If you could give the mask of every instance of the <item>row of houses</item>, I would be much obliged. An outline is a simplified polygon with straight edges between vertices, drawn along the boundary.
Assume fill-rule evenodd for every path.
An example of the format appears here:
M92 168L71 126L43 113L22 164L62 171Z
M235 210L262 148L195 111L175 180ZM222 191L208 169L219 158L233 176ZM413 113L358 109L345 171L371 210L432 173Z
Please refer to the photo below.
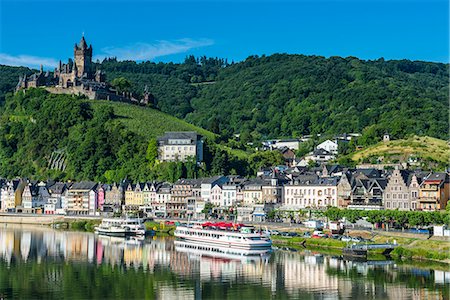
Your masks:
M92 182L38 182L25 179L1 180L0 207L3 212L85 215L123 213L142 211L148 215L157 217L192 218L205 218L205 207L214 207L214 212L224 217L236 216L240 221L254 221L263 220L269 211L275 209L290 211L308 208L321 209L329 206L353 209L379 210L384 209L413 210L440 210L445 208L449 199L449 173L429 173L418 170L404 170L399 168L389 171L374 169L346 169L336 165L312 169L298 167L292 168L276 168L263 171L255 178L245 178L237 176L218 176L196 179L181 179L172 184L165 182L153 182L135 183L124 181L117 184L104 184Z

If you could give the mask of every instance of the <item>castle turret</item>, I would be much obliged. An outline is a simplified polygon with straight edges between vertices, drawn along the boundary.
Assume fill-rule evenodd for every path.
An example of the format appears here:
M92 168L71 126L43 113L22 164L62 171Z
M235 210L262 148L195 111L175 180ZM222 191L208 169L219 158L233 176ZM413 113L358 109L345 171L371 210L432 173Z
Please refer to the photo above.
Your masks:
M82 77L85 73L87 78L93 78L92 65L92 44L88 47L86 42L84 38L84 36L83 35L78 45L76 43L74 49L74 54L75 62L77 66L77 71L76 76L78 77Z

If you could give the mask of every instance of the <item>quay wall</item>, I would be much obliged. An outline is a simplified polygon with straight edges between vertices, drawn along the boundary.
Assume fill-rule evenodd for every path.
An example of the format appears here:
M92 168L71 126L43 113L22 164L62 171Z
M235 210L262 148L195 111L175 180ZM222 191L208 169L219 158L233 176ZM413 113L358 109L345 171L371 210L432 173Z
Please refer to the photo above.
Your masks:
M92 216L73 216L51 215L24 214L0 214L0 223L11 224L25 224L46 225L50 225L56 222L68 222L76 220L98 220L102 217Z

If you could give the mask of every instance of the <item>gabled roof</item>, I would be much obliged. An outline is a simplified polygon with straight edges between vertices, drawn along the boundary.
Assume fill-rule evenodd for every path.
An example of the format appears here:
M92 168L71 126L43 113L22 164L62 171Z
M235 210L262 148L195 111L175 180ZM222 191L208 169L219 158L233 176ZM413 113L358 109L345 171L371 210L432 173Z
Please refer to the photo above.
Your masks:
M84 190L88 191L93 190L96 188L97 184L96 182L84 181L80 181L82 182L77 182L73 183L73 185L68 189L71 190Z
M354 176L361 174L369 178L379 178L380 176L380 171L376 169L372 168L370 169L356 169L353 173Z
M326 150L321 148L317 148L319 149L315 149L312 153L312 155L316 156L323 155L333 156L333 154Z
M201 137L198 133L193 131L192 132L186 131L182 131L184 132L166 132L164 136L158 138L158 143L163 145L168 144L169 139L170 140L189 140L189 144L195 144Z

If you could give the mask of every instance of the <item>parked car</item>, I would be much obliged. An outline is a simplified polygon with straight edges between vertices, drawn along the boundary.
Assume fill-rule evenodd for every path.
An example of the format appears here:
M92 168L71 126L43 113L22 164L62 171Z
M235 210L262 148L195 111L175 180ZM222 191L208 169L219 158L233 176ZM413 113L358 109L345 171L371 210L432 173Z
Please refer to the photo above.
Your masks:
M305 232L303 235L304 238L311 238L311 233L309 232Z
M289 236L294 237L298 236L298 233L296 232L289 232Z
M313 232L313 235L316 235L322 237L326 235L323 231L317 230Z
M317 230L313 232L312 237L313 238L322 238L326 236L326 234L319 230Z
M352 238L348 236L342 236L341 239L341 241L346 242L351 242L352 240Z
M364 239L361 237L352 237L351 240L353 242L358 242L356 243L364 242Z
M272 235L278 235L281 233L279 231L275 230L271 230L270 233Z
M341 235L337 234L334 234L330 236L331 238L337 240L341 239Z

